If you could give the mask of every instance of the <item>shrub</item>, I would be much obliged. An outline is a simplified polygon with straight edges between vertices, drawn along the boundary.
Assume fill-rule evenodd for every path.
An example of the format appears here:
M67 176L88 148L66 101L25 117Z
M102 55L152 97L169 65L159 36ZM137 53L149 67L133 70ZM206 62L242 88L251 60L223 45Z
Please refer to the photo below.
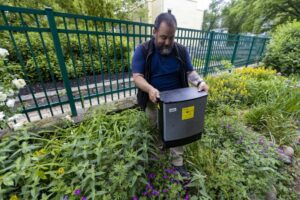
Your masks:
M67 196L71 199L79 199L78 195L93 199L127 199L137 193L141 192L143 183L145 183L145 166L148 161L148 153L153 149L147 145L151 140L151 128L146 117L142 112L135 110L128 110L121 113L110 115L104 112L97 112L88 120L80 124L78 127L60 128L53 132L43 131L37 134L32 132L24 131L19 134L15 134L2 138L0 144L0 169L0 184L1 188L0 195L3 199L8 199L14 195L22 199L62 199Z
M264 59L264 63L268 66L272 67L278 71L288 75L294 73L299 74L300 72L300 22L294 21L295 22L288 23L280 26L276 29L272 35L272 38L268 47L267 53Z
M102 36L97 37L95 36L80 35L78 40L78 35L70 34L68 38L66 35L59 35L62 50L66 65L68 75L70 79L97 74L110 72L112 74L122 72L127 72L129 68L129 60L132 47L127 42L127 37L112 37L112 36L105 38ZM2 33L1 36L5 39L4 47L8 49L10 53L9 60L13 63L23 64L24 78L31 81L31 83L44 81L45 82L50 81L54 78L57 80L62 80L62 77L55 50L53 41L50 34L46 33L43 34L43 39L47 53L46 55L40 35L37 33L28 33L28 37L30 41L30 46L26 37L23 33L15 33L14 37L18 51L15 49L14 45L8 42L11 40L7 33ZM16 70L14 70L14 73L22 75ZM27 75L28 79L24 76Z
M195 170L200 170L205 178L205 187L208 194L212 199L265 199L266 192L271 191L273 186L276 188L279 199L296 199L295 195L292 191L292 176L286 173L283 162L279 161L276 145L264 137L257 133L252 131L244 126L239 119L239 115L231 116L226 116L211 114L206 117L206 133L200 141L190 144L187 150L188 162L192 165Z

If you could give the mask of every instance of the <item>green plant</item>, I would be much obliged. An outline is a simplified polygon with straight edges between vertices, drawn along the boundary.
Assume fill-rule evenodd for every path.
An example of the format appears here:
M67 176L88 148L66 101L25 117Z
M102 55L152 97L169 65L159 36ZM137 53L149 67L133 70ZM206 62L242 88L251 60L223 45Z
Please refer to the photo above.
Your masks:
M59 37L67 69L67 72L70 79L110 72L112 75L116 73L125 72L129 71L129 60L131 57L132 45L129 44L126 37L112 37L80 35L80 36L71 34L67 36L65 35L60 35ZM11 63L19 63L24 66L22 68L12 69L14 73L19 75L24 78L28 78L32 83L44 81L44 82L53 81L51 79L62 80L62 76L53 41L50 34L43 34L42 37L37 33L30 32L28 35L28 41L23 33L15 33L14 37L18 51L16 51L14 46L9 43L5 43L5 47L11 52L9 56ZM5 41L9 41L10 39L8 34L3 34Z
M59 128L54 132L43 131L39 133L28 132L24 130L20 133L7 136L1 139L0 148L1 167L0 174L0 195L1 199L8 199L12 194L22 199L62 199L65 195L72 199L80 199L73 193L77 190L81 190L80 195L84 196L90 199L124 199L124 197L130 197L142 190L141 184L145 182L145 166L148 162L148 153L153 150L148 145L152 139L149 131L152 129L149 124L148 120L142 112L135 110L129 110L116 114L108 114L103 111L97 111L86 121L82 123L77 127Z
M234 67L234 65L228 60L221 60L221 64L223 65L223 69L228 70L230 73L231 71Z
M187 154L189 162L192 168L200 172L204 176L206 192L213 199L243 199L256 198L261 199L265 198L266 192L270 191L273 186L276 187L279 197L285 197L289 195L289 199L297 198L290 188L292 184L292 179L291 175L286 175L283 162L278 159L277 146L266 138L257 133L252 131L244 126L241 122L238 122L238 115L228 117L221 114L212 114L206 117L206 134L202 137L201 141L188 145Z
M274 68L278 71L288 75L293 73L298 74L300 73L300 56L299 58L300 52L300 21L295 21L279 26L272 34L271 41L267 48L267 52L265 57L264 62L266 66Z
M18 120L21 116L21 114L15 114L19 112L19 111L15 106L15 101L16 97L19 92L19 90L23 88L26 84L24 80L23 79L19 79L18 75L12 73L13 69L19 68L17 67L19 66L9 64L5 57L9 55L8 51L5 49L0 48L0 75L1 73L0 82L0 130L10 128L19 129L23 124L22 122L14 123L14 121Z

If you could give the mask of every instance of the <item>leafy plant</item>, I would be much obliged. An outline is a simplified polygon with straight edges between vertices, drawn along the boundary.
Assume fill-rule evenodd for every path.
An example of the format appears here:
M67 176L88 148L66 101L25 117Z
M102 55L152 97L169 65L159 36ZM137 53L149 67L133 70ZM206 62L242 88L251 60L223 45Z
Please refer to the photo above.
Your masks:
M273 186L277 189L278 193L283 196L290 195L290 198L295 198L295 194L290 191L292 177L288 174L285 178L281 174L283 170L283 162L279 160L276 145L270 141L240 124L237 119L237 115L231 116L209 115L206 119L206 134L202 137L201 141L188 145L187 153L189 162L194 170L201 171L205 179L205 187L208 194L212 199L246 199L253 198L264 199L266 192L270 191ZM277 185L287 184L283 189Z
M299 56L300 52L300 21L296 21L288 23L278 26L272 34L272 38L268 47L267 53L264 59L265 65L273 68L280 72L281 72L287 75L294 74L292 73L299 74L300 72L300 60Z
M147 145L151 140L150 129L147 119L144 114L139 111L133 110L129 110L118 114L110 115L104 112L97 112L88 120L84 122L77 127L72 127L65 129L58 128L54 133L44 131L37 134L25 131L19 134L15 134L2 138L0 145L1 171L0 185L1 189L0 194L1 198L7 199L11 195L15 195L22 199L62 199L65 195L72 199L79 198L73 193L77 190L81 190L81 195L89 199L121 199L132 196L141 190L140 185L145 182L145 166L148 162L148 154L152 149Z
M7 59L6 58L9 54L7 50L5 49L0 48L0 75L1 73L0 82L0 130L11 128L17 129L21 127L23 125L23 121L16 124L13 122L16 121L19 117L20 119L21 114L15 114L21 111L15 107L15 101L16 97L19 92L19 90L25 86L26 84L24 80L23 79L19 79L18 75L12 73L12 69L18 69L19 66L9 64Z

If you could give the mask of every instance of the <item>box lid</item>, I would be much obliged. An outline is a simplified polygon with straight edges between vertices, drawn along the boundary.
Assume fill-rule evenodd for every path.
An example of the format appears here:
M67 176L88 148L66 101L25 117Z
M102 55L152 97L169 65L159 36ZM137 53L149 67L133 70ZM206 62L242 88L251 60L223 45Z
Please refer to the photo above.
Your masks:
M171 90L160 92L160 101L164 103L173 103L178 102L191 100L207 96L208 95L207 92L198 92L198 89L195 87L186 87L188 88L183 88Z

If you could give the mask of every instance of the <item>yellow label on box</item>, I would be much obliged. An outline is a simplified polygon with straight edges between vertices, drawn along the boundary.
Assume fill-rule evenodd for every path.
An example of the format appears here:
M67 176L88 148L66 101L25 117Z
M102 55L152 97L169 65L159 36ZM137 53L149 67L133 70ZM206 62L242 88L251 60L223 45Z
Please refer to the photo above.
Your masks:
M189 119L194 118L194 106L190 106L188 107L182 108L182 120L186 120Z

